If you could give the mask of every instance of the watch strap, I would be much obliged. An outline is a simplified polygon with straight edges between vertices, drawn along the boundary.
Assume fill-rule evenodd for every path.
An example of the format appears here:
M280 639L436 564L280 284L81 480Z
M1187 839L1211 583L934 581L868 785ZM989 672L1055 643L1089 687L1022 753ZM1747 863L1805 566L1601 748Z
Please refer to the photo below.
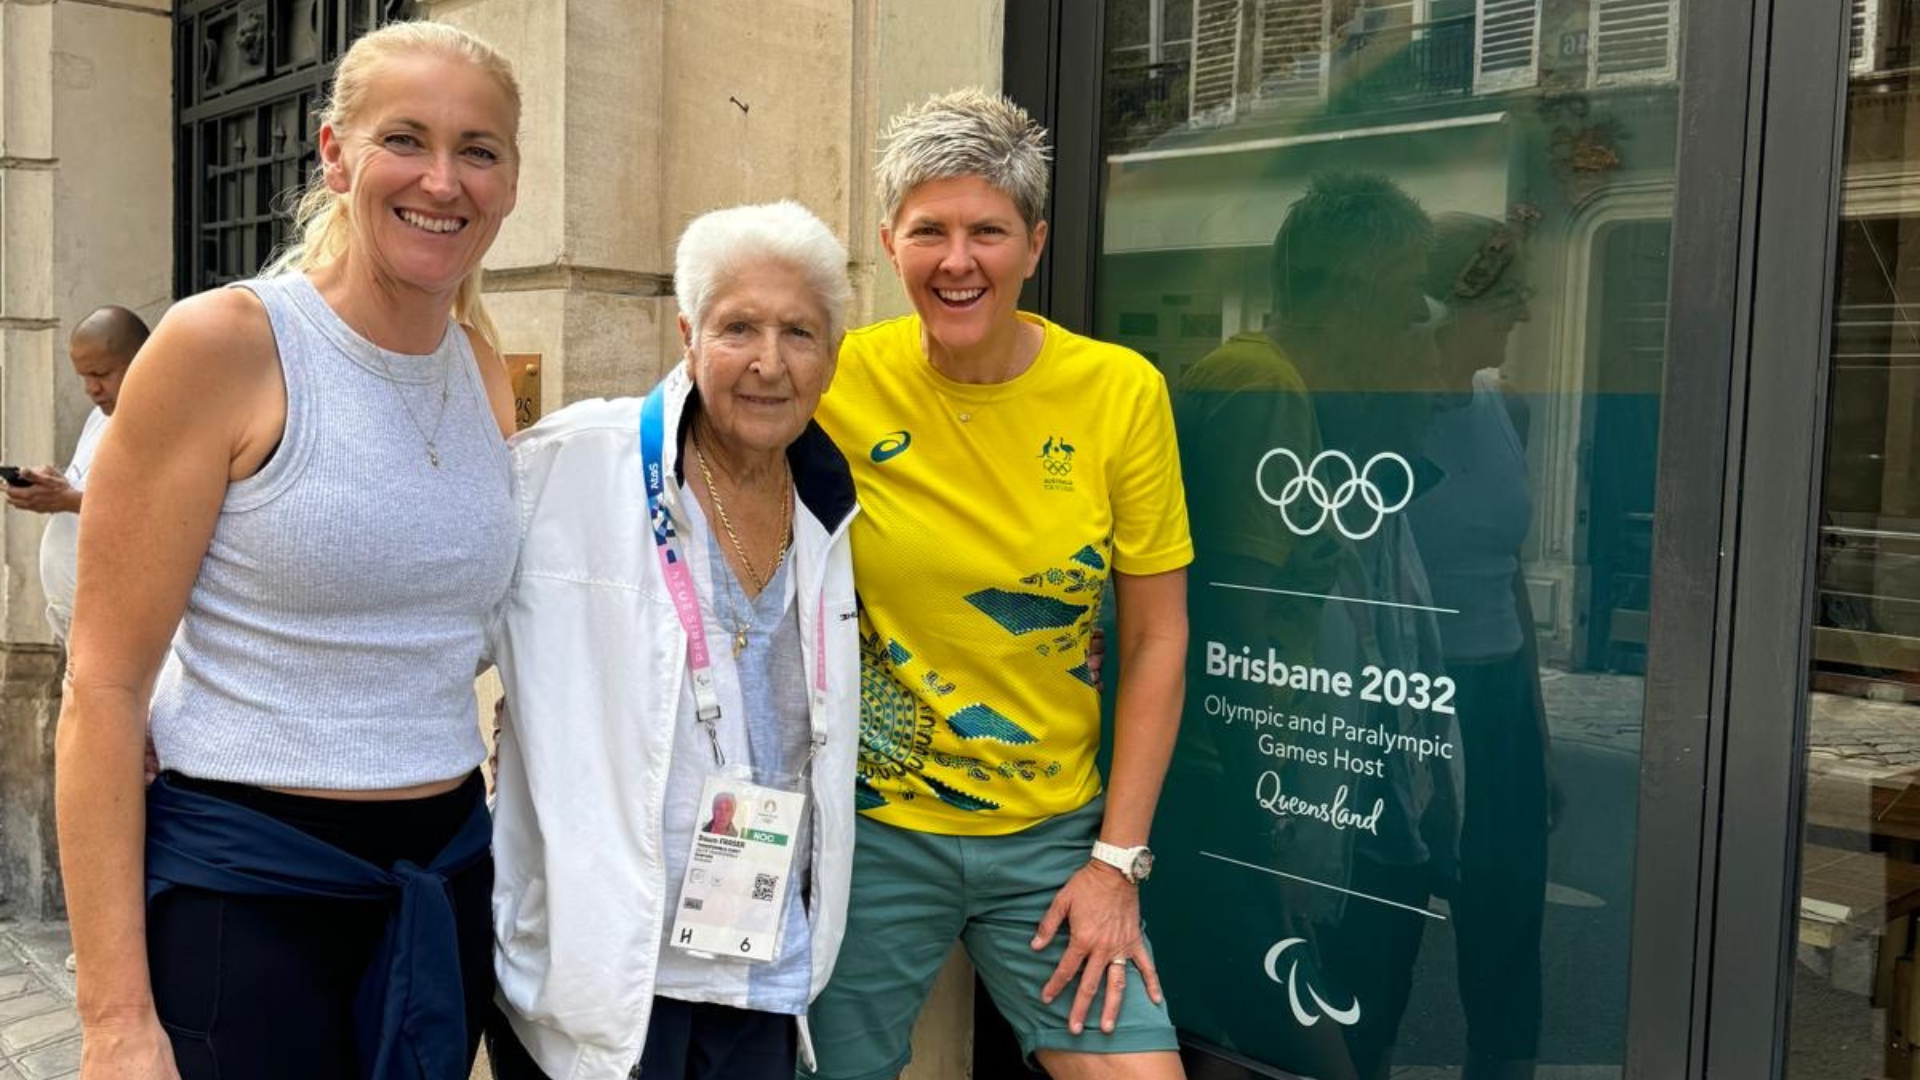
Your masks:
M1118 870L1129 882L1138 883L1139 879L1135 876L1135 868L1138 854L1148 849L1144 845L1132 847L1122 847L1106 843L1096 839L1092 848L1091 857Z

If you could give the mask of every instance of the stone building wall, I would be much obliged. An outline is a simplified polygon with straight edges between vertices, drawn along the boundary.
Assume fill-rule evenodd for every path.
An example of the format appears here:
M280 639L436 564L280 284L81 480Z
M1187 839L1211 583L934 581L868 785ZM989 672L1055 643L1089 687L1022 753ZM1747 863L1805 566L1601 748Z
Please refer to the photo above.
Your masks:
M100 303L121 303L155 319L171 299L172 223L171 6L165 0L0 0L0 461L21 466L65 463L90 406L66 362L65 338L76 321ZM0 913L34 917L58 913L61 902L53 854L51 777L52 729L58 710L59 657L47 626L38 574L38 549L43 517L8 510L0 514Z
M487 294L507 352L542 352L542 398L549 408L579 399L627 393L649 384L679 356L671 276L673 245L683 224L706 210L747 201L794 198L811 208L848 241L856 287L855 322L903 312L906 302L883 259L869 179L877 130L888 114L933 92L967 84L999 85L1004 0L954 4L925 0L717 0L636 4L626 0L439 0L423 5L432 17L465 26L500 44L514 59L525 97L520 202L488 256Z

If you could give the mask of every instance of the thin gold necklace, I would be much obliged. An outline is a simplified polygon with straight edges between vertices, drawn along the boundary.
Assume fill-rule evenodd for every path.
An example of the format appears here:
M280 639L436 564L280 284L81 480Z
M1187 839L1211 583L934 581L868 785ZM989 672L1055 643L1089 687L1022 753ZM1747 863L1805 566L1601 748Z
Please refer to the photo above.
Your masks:
M441 468L441 462L437 452L437 439L444 422L449 397L448 380L446 376L446 364L442 365L440 384L440 400L433 427L430 433L419 421L396 380L384 356L376 353L388 377L389 384L399 399L410 422L423 441L429 463L435 469Z
M716 513L731 544L753 584L755 593L762 592L783 564L791 545L793 507L790 481L786 483L782 506L783 513L780 545L775 559L768 573L762 575L731 524L721 493L696 436L692 440L695 459L713 502ZM736 654L744 645L744 633L736 631Z
M1023 340L1016 340L1015 359L1000 376L984 383L963 382L947 374L935 363L923 337L922 350L929 368L939 377L932 384L936 394L962 424L969 424L975 412L995 404L1009 392L1011 385L1029 370L1038 359L1038 349L1033 357L1022 363L1021 354L1026 346ZM993 387L978 400L955 402L940 385L939 378L956 385ZM1042 350L1044 346L1044 330L1042 336Z
M371 348L385 375L388 384L401 405L411 424L423 441L429 463L436 470L442 466L437 451L437 439L445 419L449 397L448 362L441 361L439 374L440 400L433 427L430 433L420 422L394 375L384 349L372 341L370 337L348 323L349 327Z

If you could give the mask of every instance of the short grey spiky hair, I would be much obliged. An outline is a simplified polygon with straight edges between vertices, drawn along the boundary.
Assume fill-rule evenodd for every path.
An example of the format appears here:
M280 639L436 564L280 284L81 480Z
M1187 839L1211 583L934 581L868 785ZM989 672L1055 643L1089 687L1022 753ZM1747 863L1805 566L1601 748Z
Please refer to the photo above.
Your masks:
M1011 198L1029 229L1042 220L1047 193L1051 151L1047 131L1004 95L975 86L938 95L893 117L882 136L882 152L875 171L884 224L892 225L908 193L925 182L977 175Z

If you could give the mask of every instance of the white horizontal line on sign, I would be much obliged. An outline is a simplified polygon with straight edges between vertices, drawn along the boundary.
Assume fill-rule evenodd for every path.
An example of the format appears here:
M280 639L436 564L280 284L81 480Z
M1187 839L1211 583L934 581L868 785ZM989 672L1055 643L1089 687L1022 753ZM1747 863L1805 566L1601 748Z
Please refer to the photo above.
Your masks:
M1376 600L1222 582L1208 582L1211 587L1324 600L1338 602L1451 615L1460 614L1459 609Z
M1437 921L1447 921L1443 915L1426 909L1379 897L1297 875L1292 874L1210 852L1200 851L1201 856L1236 865L1257 871L1330 890L1410 912Z

